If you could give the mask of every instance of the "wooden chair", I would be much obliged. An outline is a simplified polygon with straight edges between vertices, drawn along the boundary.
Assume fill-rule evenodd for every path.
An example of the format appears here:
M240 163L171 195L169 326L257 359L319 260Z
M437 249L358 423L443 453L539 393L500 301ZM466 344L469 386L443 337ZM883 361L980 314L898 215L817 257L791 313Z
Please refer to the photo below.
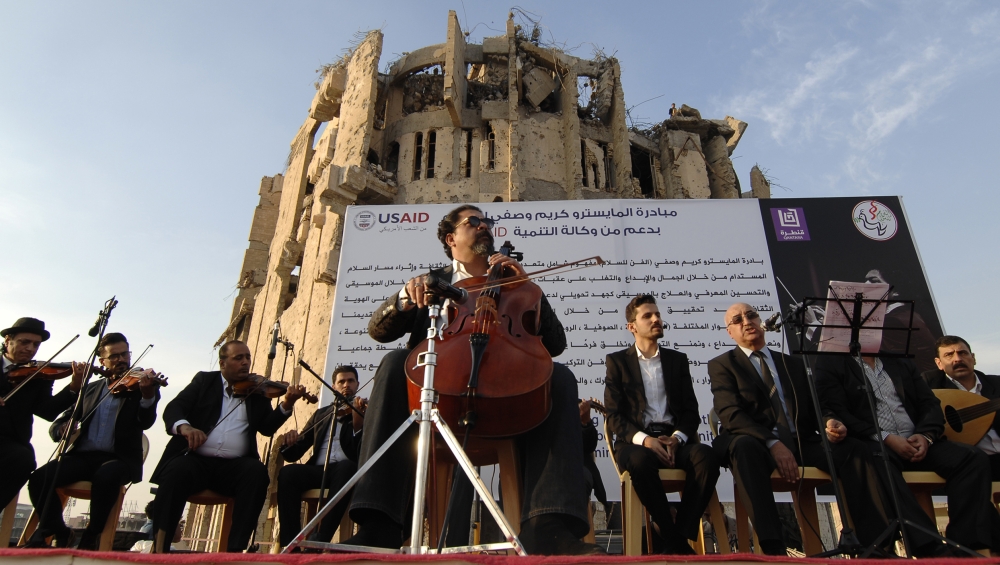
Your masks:
M923 472L913 471L908 472L903 472L902 476L923 510L936 525L936 517L932 497L933 492L946 486L946 481L936 473L927 471Z
M123 485L112 509L102 530L98 546L98 551L112 551L119 518L124 499L130 485ZM69 498L73 498L85 500L90 500L92 485L91 481L80 481L56 489L56 493L59 498L60 504L64 508ZM24 545L37 528L39 519L36 511L33 509L19 540L19 545ZM142 458L144 463L149 450L149 442L146 436L142 433Z
M2 519L0 519L0 548L5 548L9 546L10 539L13 529L15 519L16 509L19 497L19 493L15 493L14 497L4 509Z
M194 504L209 506L216 505L225 505L216 549L217 552L225 552L228 545L228 540L232 523L232 518L235 501L233 498L223 496L207 489L188 497L187 502Z
M787 492L791 493L805 553L811 555L823 552L823 545L818 535L819 525L818 512L815 497L815 488L832 481L830 475L815 467L799 467L800 481L792 483L783 480L777 470L771 474L771 483L773 492ZM734 487L738 546L741 551L749 551L748 513L739 494L739 488L734 479ZM755 531L754 536L754 553L763 554ZM801 481L801 496L799 487Z
M634 489L628 472L620 470L613 455L613 437L606 417L604 423L604 434L615 470L619 477L622 491L623 535L624 552L626 556L641 556L641 525L645 522L647 533L647 548L652 548L652 524ZM716 492L712 496L708 507L713 527L719 540L719 549L722 554L731 554L722 509ZM682 493L686 478L685 471L677 469L660 469L659 474L666 493ZM705 555L704 529L700 526L698 540L690 544L698 554Z
M465 451L474 466L499 465L501 492L504 514L516 536L520 532L521 506L523 488L519 455L515 441L511 439L490 439L472 437ZM432 452L432 475L429 481L427 512L431 545L435 545L440 534L451 488L451 481L456 463L443 441L436 441L435 448Z
M306 506L306 513L304 517L303 525L313 518L319 510L320 489L312 489L303 493L302 499ZM349 513L345 512L341 520L339 528L338 543L341 543L353 535L354 523L350 518ZM327 489L323 500L328 502L330 497L336 494L336 491L331 491Z

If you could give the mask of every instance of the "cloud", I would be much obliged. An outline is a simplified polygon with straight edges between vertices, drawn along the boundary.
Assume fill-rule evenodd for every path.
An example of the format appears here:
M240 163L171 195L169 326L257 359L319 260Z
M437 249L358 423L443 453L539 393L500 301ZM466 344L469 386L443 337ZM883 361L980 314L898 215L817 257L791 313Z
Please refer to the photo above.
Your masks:
M750 10L744 32L753 27L760 45L749 54L743 70L747 78L727 103L734 115L761 123L778 146L792 146L805 143L826 143L830 159L835 161L856 192L894 175L880 171L881 151L896 141L901 129L920 120L933 120L933 109L959 84L1000 62L1000 9L981 14L968 14L979 5L941 6L925 5L926 10L911 10L908 6L855 3L822 10L781 13L767 5Z

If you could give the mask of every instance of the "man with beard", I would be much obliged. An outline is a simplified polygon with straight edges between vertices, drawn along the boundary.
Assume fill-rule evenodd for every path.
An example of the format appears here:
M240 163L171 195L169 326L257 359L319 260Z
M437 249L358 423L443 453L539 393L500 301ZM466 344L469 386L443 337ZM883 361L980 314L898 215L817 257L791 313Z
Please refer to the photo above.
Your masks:
M771 484L771 474L776 469L782 478L791 483L799 480L799 466L814 466L829 472L809 391L804 363L799 359L767 348L759 314L752 305L737 302L728 309L724 318L727 331L738 347L711 360L708 365L715 410L721 423L721 429L712 446L732 470L741 497L759 539L762 551L769 555L787 555ZM866 545L873 543L888 526L872 454L863 441L847 436L849 427L833 417L827 417L825 431L831 444L833 461L844 488L845 501L851 513L859 540Z
M36 377L26 384L5 403L0 400L0 469L3 469L3 477L0 481L0 507L4 507L13 499L28 480L36 465L31 440L34 414L50 421L73 404L83 382L83 375L74 374L70 384L56 395L52 394L53 380ZM7 396L17 384L7 378L9 371L32 361L41 343L49 339L50 335L42 320L25 317L17 320L12 326L0 331L3 341L0 359L0 399Z
M581 462L582 447L577 400L577 383L571 371L561 364L554 364L551 379L552 406L548 417L542 424L518 437L522 450L524 499L519 539L530 554L578 554L602 552L598 546L579 541L589 530L585 476ZM391 297L376 310L369 323L368 334L379 343L390 343L409 333L407 348L394 351L384 357L376 373L374 387L365 419L366 429L362 443L359 466L369 458L409 416L404 364L410 350L425 339L429 321L424 275L410 280L398 294ZM359 533L344 543L387 548L400 548L404 532L409 530L415 460L413 445L417 429L413 427L397 442L356 485L349 514L360 526ZM470 277L485 275L491 266L501 264L514 274L525 274L523 267L513 258L493 253L492 221L477 206L463 205L449 212L438 225L438 237L453 264L431 273L455 283ZM543 295L538 333L549 355L557 356L566 348L566 340L563 328Z
M671 554L695 554L687 540L697 539L701 518L714 491L719 474L720 460L711 447L699 443L698 429L701 419L686 355L660 346L658 340L663 337L662 320L653 295L637 295L625 308L626 326L635 338L635 346L607 355L605 399L609 424L615 435L614 451L620 468L628 471L638 496L652 519L662 544L661 552ZM672 515L659 475L659 468L677 468L686 471L686 482L675 520Z
M324 465L326 469L325 487L332 496L341 489L356 471L363 423L363 416L353 410L342 416L331 414L340 404L332 403L317 410L307 422L301 435L295 429L287 432L280 438L283 446L281 453L285 461L296 461L312 447L312 455L305 464L285 465L279 470L277 496L280 528L279 532L280 546L287 546L301 529L301 512L302 494L308 490L320 488L323 483ZM347 364L333 369L333 388L348 398L354 397L359 387L357 369ZM341 500L333 510L324 517L319 529L317 539L328 542L332 539L350 500L349 496ZM362 398L354 398L354 405L362 414L366 408ZM331 440L327 437L330 429L329 416L337 418Z
M935 363L939 369L925 372L921 375L932 389L955 389L974 393L989 399L1000 399L1000 376L988 375L974 369L976 364L975 356L967 342L958 336L943 336L937 340ZM990 413L993 423L987 434L975 445L987 455L990 461L992 482L1000 481L1000 418L995 418L995 413Z
M149 481L159 485L154 502L154 553L167 552L188 497L205 489L235 499L227 552L240 552L246 548L265 500L269 479L268 473L257 452L256 433L271 437L290 416L295 402L306 393L303 385L289 385L281 403L275 408L265 395L250 393L244 396L235 388L237 383L250 379L251 352L242 341L233 340L222 345L219 351L220 371L199 372L165 409L163 418L168 434L172 435Z
M77 408L75 419L80 425L78 438L62 458L61 465L54 460L35 471L29 481L29 493L39 519L39 526L31 540L30 545L42 546L47 536L54 536L58 546L65 546L72 533L63 520L61 504L50 490L80 481L91 481L90 521L80 540L79 549L97 550L100 536L124 484L141 482L143 461L142 432L152 426L156 418L156 405L160 396L153 369L144 370L139 380L139 390L110 394L109 386L124 375L131 365L129 343L122 333L109 333L103 337L98 347L99 360L107 372L106 377L92 380L85 389L83 400ZM52 441L59 441L69 424L72 408L63 413L49 428ZM84 364L73 363L74 374L84 376L88 367Z

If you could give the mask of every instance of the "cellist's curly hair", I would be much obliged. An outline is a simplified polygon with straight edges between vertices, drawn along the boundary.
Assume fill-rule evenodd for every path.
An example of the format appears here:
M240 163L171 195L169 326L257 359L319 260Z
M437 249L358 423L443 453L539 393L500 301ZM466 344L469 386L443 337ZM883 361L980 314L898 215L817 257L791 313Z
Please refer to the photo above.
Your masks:
M445 252L449 259L453 259L451 249L446 242L446 236L454 232L459 221L459 217L462 212L469 210L474 210L482 214L483 212L480 208L471 204L465 204L454 209L444 216L438 225L437 235L444 248Z

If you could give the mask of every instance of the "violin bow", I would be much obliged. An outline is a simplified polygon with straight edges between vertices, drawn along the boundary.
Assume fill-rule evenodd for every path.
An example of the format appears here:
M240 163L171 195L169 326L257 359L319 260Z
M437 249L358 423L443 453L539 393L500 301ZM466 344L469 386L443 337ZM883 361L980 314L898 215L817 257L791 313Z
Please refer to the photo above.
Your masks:
M466 291L470 292L514 284L531 280L543 274L548 273L557 274L605 264L605 261L599 256L595 256L550 267L529 273L507 277L491 282L486 282L475 285L464 287ZM584 264L591 261L594 263Z
M36 371L24 379L16 386L2 399L4 403L36 376L46 367L52 362L54 358L67 348L81 336L77 334L51 357L35 370Z
M136 367L138 363L149 351L155 345L149 344L143 351L122 374L122 375L111 384L107 388L102 396L86 415L85 415L78 421L81 424L92 416L104 401L111 396L111 390L127 377L132 370Z

